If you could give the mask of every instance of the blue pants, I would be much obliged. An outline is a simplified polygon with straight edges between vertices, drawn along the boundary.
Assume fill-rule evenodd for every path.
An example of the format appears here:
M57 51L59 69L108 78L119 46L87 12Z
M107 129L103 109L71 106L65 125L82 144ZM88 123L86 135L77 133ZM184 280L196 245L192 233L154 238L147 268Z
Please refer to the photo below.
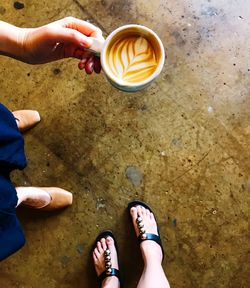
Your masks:
M24 152L24 143L23 138L17 127L15 119L10 111L1 104L0 105L0 261L4 259L15 252L23 246L25 242L25 239L18 219L16 215L17 196L15 188L10 179L10 174L12 170L25 168L26 164L26 160Z

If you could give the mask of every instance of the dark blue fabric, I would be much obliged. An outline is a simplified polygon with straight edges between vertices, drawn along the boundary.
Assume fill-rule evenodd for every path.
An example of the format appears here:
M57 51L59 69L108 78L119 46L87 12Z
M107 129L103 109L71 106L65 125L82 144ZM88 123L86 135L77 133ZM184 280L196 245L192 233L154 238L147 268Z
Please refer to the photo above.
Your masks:
M24 150L24 143L23 138L17 127L15 119L10 111L0 103L0 261L11 255L23 246L25 242L25 238L18 220L16 214L17 197L15 188L10 179L10 174L12 170L25 168L26 164L26 160Z

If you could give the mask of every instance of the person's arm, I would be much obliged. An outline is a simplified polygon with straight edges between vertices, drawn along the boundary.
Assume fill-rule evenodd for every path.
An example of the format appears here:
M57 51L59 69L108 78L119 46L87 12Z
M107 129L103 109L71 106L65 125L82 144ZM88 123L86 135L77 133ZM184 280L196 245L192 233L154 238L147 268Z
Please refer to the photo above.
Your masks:
M0 22L0 54L8 56L30 64L41 64L65 58L71 57L79 59L79 69L85 69L90 75L93 71L99 73L101 69L99 58L84 49L87 48L91 45L91 41L88 37L95 37L101 39L103 39L101 30L92 24L82 20L72 17L67 17L37 28L20 28L1 21Z
M8 56L22 61L22 56L23 52L20 43L22 43L22 29L7 23L0 21L0 54Z

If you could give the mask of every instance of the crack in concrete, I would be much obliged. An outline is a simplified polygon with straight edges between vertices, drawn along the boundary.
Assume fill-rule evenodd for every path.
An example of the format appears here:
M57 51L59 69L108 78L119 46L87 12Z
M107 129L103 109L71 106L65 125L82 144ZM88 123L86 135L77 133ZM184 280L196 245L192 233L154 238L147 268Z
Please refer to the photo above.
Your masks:
M204 162L204 160L208 155L211 151L210 149L209 151L205 153L201 159L194 165L188 169L183 172L183 173L178 176L172 181L170 182L172 183L181 178L195 167L197 167L203 160Z

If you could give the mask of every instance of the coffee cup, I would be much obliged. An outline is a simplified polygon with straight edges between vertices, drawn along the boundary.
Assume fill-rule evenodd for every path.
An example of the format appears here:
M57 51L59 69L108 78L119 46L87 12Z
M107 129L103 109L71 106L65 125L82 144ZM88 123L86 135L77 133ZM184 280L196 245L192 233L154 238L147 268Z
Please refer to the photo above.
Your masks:
M148 86L160 73L162 71L165 59L165 54L164 47L160 39L155 32L145 26L133 24L122 26L113 31L106 39L102 41L92 37L92 45L88 48L95 53L100 55L102 68L107 78L111 84L120 90L128 92L136 92Z

